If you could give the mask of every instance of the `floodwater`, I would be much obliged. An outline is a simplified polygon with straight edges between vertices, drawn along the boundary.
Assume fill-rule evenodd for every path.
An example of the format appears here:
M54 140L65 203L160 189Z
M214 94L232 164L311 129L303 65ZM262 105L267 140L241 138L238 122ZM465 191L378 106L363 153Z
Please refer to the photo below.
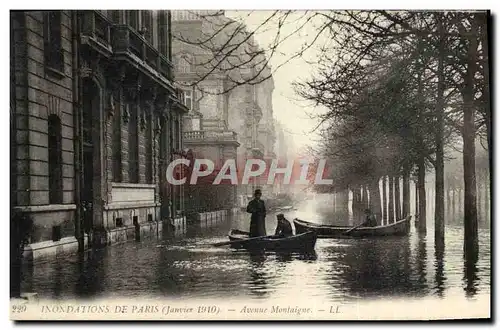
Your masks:
M428 225L428 233L424 237L415 232L413 222L411 234L407 237L364 239L318 239L314 254L279 254L275 253L255 254L233 250L226 246L214 247L209 244L227 240L228 228L247 229L249 222L248 215L242 214L219 227L175 238L167 238L158 241L130 242L113 246L87 254L84 259L73 256L36 264L24 270L23 291L36 292L40 298L55 299L88 298L174 298L190 299L212 298L279 299L297 296L328 301L344 301L368 298L434 297L458 297L467 298L490 294L490 229L479 229L480 246L479 257L476 263L465 267L463 256L463 228L454 224L446 227L445 249L435 248L432 225ZM297 217L313 221L332 222L327 216L328 202L318 198L303 203L284 215L290 220ZM276 223L274 214L268 214L267 231L272 233Z

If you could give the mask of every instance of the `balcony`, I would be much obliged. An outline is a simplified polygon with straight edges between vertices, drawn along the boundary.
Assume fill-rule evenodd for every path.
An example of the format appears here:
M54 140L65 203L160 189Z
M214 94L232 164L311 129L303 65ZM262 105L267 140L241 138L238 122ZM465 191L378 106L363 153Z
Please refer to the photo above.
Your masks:
M112 24L110 20L98 11L90 10L82 12L82 18L81 43L94 49L107 57L111 56L112 54L111 38Z
M173 90L172 79L173 81L173 66L166 56L162 54L139 33L127 25L113 25L112 32L112 47L114 55L117 59L127 61L133 66L139 69L144 73L170 89Z
M239 146L237 139L237 133L232 131L204 131L200 130L198 131L188 131L183 133L183 137L185 145L194 144L198 145L203 144L236 144L234 145Z

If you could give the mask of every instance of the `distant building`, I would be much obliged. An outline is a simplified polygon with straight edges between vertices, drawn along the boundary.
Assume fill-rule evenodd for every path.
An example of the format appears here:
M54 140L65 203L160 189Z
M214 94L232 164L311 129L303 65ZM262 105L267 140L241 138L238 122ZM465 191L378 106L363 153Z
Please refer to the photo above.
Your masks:
M176 79L185 83L186 105L191 109L184 119L184 143L187 148L191 148L197 157L203 156L213 160L220 166L226 159L237 159L239 165L244 166L246 159L272 157L274 144L274 126L272 108L272 94L274 87L272 78L260 84L245 84L231 88L234 79L232 75L241 76L251 76L263 69L262 75L270 74L270 69L253 64L260 59L251 62L246 66L233 70L227 70L216 68L208 74L208 62L215 56L205 47L194 45L190 42L182 42L182 39L190 41L199 40L201 36L208 36L220 26L231 21L228 17L214 11L173 11L173 33L176 38L174 42L174 61L176 65ZM244 206L255 188L260 187L261 183L255 182L249 185L224 188L210 186L218 200L213 200L208 204L194 207L204 209ZM242 46L254 49L258 47L251 37ZM193 203L201 202L196 197L192 196ZM221 43L223 39L214 39L214 44ZM242 48L240 60L245 56ZM192 85L201 79L197 86ZM222 92L230 89L226 94Z
M12 98L11 113L15 135L13 158L13 179L10 195L14 201L14 211L28 213L34 221L28 249L34 257L74 250L89 240L94 244L107 244L137 236L154 235L162 230L162 220L182 217L183 203L182 191L166 184L164 175L167 164L178 154L182 154L182 116L188 110L183 104L183 93L174 85L171 58L172 51L170 11L156 11L103 11L87 10L83 11L13 11L10 16L11 30L11 68L14 74L11 80Z
M275 147L276 159L278 159L282 167L286 166L288 161L296 161L296 155L294 155L295 152L293 144L290 138L286 133L282 125L276 120L274 121L276 134L275 143ZM298 178L292 178L291 184L284 184L282 178L280 181L278 178L273 186L273 192L275 195L280 194L290 194L293 190L293 180Z

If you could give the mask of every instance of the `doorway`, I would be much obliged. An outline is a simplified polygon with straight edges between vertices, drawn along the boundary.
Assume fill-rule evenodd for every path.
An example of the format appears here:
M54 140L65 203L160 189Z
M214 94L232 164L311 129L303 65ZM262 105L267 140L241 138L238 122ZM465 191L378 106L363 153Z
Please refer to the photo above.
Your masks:
M88 79L84 79L82 89L83 93L82 102L82 149L82 170L83 178L81 186L81 200L83 208L83 229L86 234L90 234L97 227L101 227L102 220L101 181L102 174L101 163L101 129L102 125L101 112L102 103L101 100L101 90L94 80Z

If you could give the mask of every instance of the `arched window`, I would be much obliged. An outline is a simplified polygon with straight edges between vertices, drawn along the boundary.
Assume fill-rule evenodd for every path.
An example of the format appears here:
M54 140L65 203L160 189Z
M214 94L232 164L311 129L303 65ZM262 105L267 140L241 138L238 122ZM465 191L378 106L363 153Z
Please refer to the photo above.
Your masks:
M62 142L61 123L60 119L57 115L51 114L48 119L48 160L49 164L48 168L49 172L49 204L63 204L62 191Z

